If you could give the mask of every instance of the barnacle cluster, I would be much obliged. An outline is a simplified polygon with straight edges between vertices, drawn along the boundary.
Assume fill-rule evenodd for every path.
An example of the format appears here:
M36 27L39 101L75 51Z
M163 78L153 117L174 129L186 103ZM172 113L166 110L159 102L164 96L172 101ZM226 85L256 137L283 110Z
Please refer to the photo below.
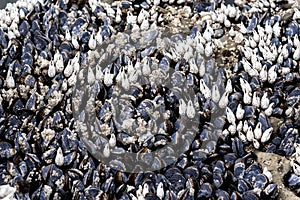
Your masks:
M120 199L129 200L222 199L277 199L283 186L299 197L300 177L299 102L300 98L299 75L300 46L299 35L300 12L297 1L289 0L230 1L226 0L148 0L144 1L136 0L106 1L94 0L20 0L15 3L8 3L5 9L0 10L0 199ZM273 172L259 163L256 155L258 151L277 154L289 161L290 171L280 175L284 185L280 185Z

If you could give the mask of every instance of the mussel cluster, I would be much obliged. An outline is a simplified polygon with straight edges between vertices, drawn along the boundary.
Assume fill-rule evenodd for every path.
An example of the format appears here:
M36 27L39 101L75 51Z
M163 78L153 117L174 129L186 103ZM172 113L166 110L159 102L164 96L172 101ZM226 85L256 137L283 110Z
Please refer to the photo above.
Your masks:
M300 197L300 154L299 121L300 77L299 73L300 47L299 35L300 13L297 1L287 0L232 1L154 0L125 0L108 2L97 0L20 0L13 4L9 3L0 13L0 199L117 199L130 200L221 199L276 199L280 194L280 187L286 187ZM281 175L282 184L273 178L274 174L257 161L256 151L279 154L289 160L291 168L289 172ZM162 38L158 33L169 33Z

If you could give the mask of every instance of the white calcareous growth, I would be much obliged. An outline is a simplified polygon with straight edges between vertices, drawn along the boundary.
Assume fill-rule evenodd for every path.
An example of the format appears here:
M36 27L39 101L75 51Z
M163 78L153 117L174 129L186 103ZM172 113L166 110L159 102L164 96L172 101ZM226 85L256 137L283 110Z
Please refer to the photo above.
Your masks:
M13 77L11 73L11 70L8 70L7 76L6 79L6 83L8 88L15 88L15 82Z
M267 81L268 77L267 67L268 66L264 65L261 70L259 76L262 82L263 82Z
M251 104L252 99L250 95L251 94L246 88L242 86L243 94L243 102L246 104Z
M261 122L258 122L254 130L254 135L257 140L260 140L262 136L262 126Z
M130 89L130 85L129 80L127 75L128 74L123 71L121 75L122 77L121 78L121 82L122 86L126 91Z
M112 85L113 81L113 79L114 75L110 73L110 72L107 68L104 74L104 84L109 87L110 86Z
M228 79L227 82L225 90L226 91L230 93L234 90L233 89L232 84L230 79Z
M263 143L267 142L270 138L272 134L273 130L273 127L271 127L267 129L263 132L261 139L262 144Z
M266 116L271 116L272 112L273 112L273 108L275 104L273 101L271 104L270 103L268 107L264 112Z
M109 142L109 146L113 148L114 147L116 146L116 139L115 134L112 133L110 136Z
M211 91L206 84L203 79L200 79L200 90L204 97L207 99L211 98Z
M243 132L247 133L245 132L247 132L249 127L248 122L249 121L245 120L243 122Z
M243 121L240 120L237 125L236 129L238 132L243 130Z
M150 62L149 64L150 61L149 60L145 60L143 63L142 70L143 75L147 76L151 73Z
M101 28L100 28L95 37L97 44L100 45L103 43L102 31Z
M142 8L140 12L137 17L137 21L140 25L142 23L144 19L148 16L147 14L149 13Z
M255 91L253 94L252 101L252 105L258 108L260 107L260 98L259 94Z
M56 61L55 62L56 71L60 73L61 72L64 70L64 64L62 55L59 53L58 52L58 56Z
M73 65L72 60L69 60L69 61L64 71L64 76L68 78L69 77L72 75L73 71L73 67L72 63Z
M252 142L254 138L254 134L251 126L249 126L247 131L246 134L247 140Z
M212 95L211 93L212 97L212 100L216 103L218 103L220 99L220 94L219 89L217 84L214 84L212 88Z
M65 34L65 38L67 41L71 41L72 39L72 37L69 30L67 29Z
M96 80L95 77L93 70L90 66L88 69L88 73L87 80L89 85L92 85L95 81Z
M186 114L188 118L194 118L196 113L192 100L189 100L188 103L186 111Z
M53 139L53 138L55 135L55 131L51 129L44 129L41 133L41 135L44 141L48 142Z
M196 59L192 58L190 59L189 60L190 72L196 74L197 74L199 69L198 68L198 67L195 62L195 60Z
M272 84L273 83L275 82L277 78L276 65L274 65L269 69L268 74L268 82Z
M0 199L3 200L10 200L14 199L14 193L16 192L16 188L12 187L9 185L1 185L0 188Z
M300 45L298 46L297 47L293 55L293 59L297 61L298 60L300 59Z
M55 76L56 72L56 68L55 67L54 62L52 59L49 64L48 71L48 75L51 79L52 78Z
M261 108L263 109L267 109L269 106L269 102L268 93L266 92L265 91L261 99Z
M257 139L253 139L253 146L257 149L261 148L260 147L260 143Z
M228 107L226 107L226 117L228 121L230 124L234 124L235 126L235 123L236 119L234 114L230 108Z
M243 119L245 111L240 103L237 107L236 114L236 118L239 120Z
M182 99L180 99L179 102L179 114L181 115L185 115L186 111L186 108L187 106L184 100Z
M109 143L107 143L104 147L103 151L103 155L106 159L107 158L110 156L110 152Z
M146 182L143 186L143 193L142 191L143 197L147 197L145 196L150 192L149 187L149 186Z
M55 164L58 166L63 166L64 162L64 158L63 153L61 148L60 146L57 150L55 160Z
M238 136L242 142L247 142L247 139L244 133L243 135L243 132L239 131L238 134Z
M227 92L223 93L223 94L219 102L219 107L221 108L225 108L228 104L228 100L229 102L228 98L229 94L230 93Z
M160 182L157 187L157 191L156 192L157 196L161 199L163 199L164 195L164 191L163 184L164 183Z
M75 34L75 36L72 36L71 41L72 44L74 48L78 50L80 47L79 43L78 42L78 38Z
M206 43L205 48L205 56L209 57L212 56L213 52L213 50L212 43L210 42L208 43Z
M137 190L136 191L136 196L138 200L145 200L144 196L143 195L143 187L140 185L139 185Z
M88 45L91 50L95 50L96 48L97 42L95 36L95 32L93 31L91 35L89 40Z
M263 172L263 174L267 177L270 182L273 180L273 177L271 173L267 168L268 167L264 167Z
M116 13L116 20L115 18L116 23L120 23L122 21L121 17L122 13L120 8L118 5Z
M228 131L233 135L236 133L237 129L236 125L235 124L231 124L230 126L229 124Z
M204 76L205 72L205 67L206 69L205 65L205 61L202 61L200 65L199 66L199 76L202 77Z

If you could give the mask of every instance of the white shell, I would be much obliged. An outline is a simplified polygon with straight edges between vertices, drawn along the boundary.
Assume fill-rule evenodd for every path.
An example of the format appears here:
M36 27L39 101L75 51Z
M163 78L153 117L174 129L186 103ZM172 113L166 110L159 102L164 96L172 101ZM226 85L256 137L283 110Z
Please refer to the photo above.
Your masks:
M234 114L230 108L228 107L226 107L226 117L229 123L231 124L235 124L236 119Z
M143 75L148 76L151 72L150 65L148 60L147 59L144 63L144 65L142 67L142 71Z
M63 58L61 54L59 54L55 64L56 70L57 72L61 72L65 69L64 68Z
M7 76L6 79L6 83L8 88L15 88L15 83L14 79L11 74L11 70L8 70Z
M271 172L266 168L268 167L264 167L263 172L263 174L267 177L270 182L272 182L273 178Z
M60 146L57 150L55 160L55 164L58 166L63 166L64 162L64 158L63 153L61 148Z
M251 100L252 102L251 96L250 96L248 91L243 87L242 89L244 94L243 97L243 102L246 104L251 104Z
M210 42L206 44L205 47L205 55L208 57L212 56L213 52L212 43Z
M16 188L12 187L11 186L7 184L8 185L1 185L0 188L0 199L7 200L14 199L14 195L16 191Z
M262 126L261 122L258 122L254 130L254 135L257 140L261 139L262 135Z
M279 22L276 22L273 27L273 32L276 37L280 38L281 34L281 28L279 24Z
M254 137L253 131L251 126L249 126L247 132L246 131L246 136L248 141L253 141Z
M146 182L143 186L143 193L142 193L145 198L146 196L150 191L149 190L149 186Z
M71 76L73 72L73 67L72 62L73 61L69 60L68 64L65 69L64 72L64 76L68 78L69 77Z
M231 79L228 79L227 82L225 90L226 91L229 93L231 93L233 91L232 82L231 84Z
M95 32L93 31L91 35L89 40L88 45L91 50L95 50L96 48L97 42L95 38Z
M111 133L113 134L110 134L111 138L110 136L109 142L109 146L111 147L115 147L116 145L116 139L115 134Z
M221 108L225 108L228 104L228 97L229 93L227 92L223 93L223 94L219 102L219 107Z
M267 92L264 92L264 93L261 99L261 108L263 109L267 109L269 105L269 100Z
M220 94L219 89L217 85L218 84L214 84L212 88L212 93L211 97L212 95L212 100L216 103L218 103L220 98Z
M103 40L101 32L102 32L101 27L100 29L97 33L95 37L96 40L99 46L100 45L103 43Z
M252 104L252 105L258 108L260 107L260 99L259 95L256 91L253 93Z
M264 82L268 80L268 78L267 65L264 65L261 70L259 74L259 77L262 82Z
M244 113L245 113L244 109L243 109L241 104L239 104L236 111L236 117L239 121L240 120L244 117Z
M79 43L78 42L77 36L72 36L72 37L71 41L74 48L78 50L80 47Z
M295 50L293 55L293 59L297 61L300 59L300 46L297 46L296 50Z
M238 131L242 131L243 129L243 121L239 121L237 125L236 131L237 130Z
M188 118L194 118L196 112L194 106L193 107L193 102L190 100L189 99L187 107L186 112Z
M113 81L113 79L114 75L112 74L110 74L109 70L106 70L104 74L104 84L109 87L110 86L112 85Z
M197 74L199 69L198 68L198 67L195 62L195 59L194 58L190 58L189 60L190 72L196 74Z
M275 65L271 67L268 72L268 82L272 84L273 83L275 82L277 78L276 65Z
M110 152L109 143L107 143L104 148L103 151L103 153L104 157L108 158L110 156Z
M54 67L54 62L51 60L49 64L48 72L48 76L51 78L53 78L55 76L56 72L55 65Z
M202 77L204 76L205 72L205 61L202 61L199 67L199 76Z
M163 184L164 183L160 182L157 187L156 194L160 199L163 199L164 195L164 191Z
M184 100L182 99L180 99L179 102L179 114L181 115L185 115L187 106Z
M122 80L121 78L122 86L126 91L129 90L130 86L130 85L127 74L124 72L122 74Z
M246 132L248 131L249 126L247 121L246 119L243 123L243 132L247 133Z
M200 79L200 90L202 94L203 94L206 99L212 98L211 97L211 91L210 90L205 83L203 79Z
M69 30L67 29L65 34L65 38L67 41L71 41L72 39L71 35Z
M94 73L91 67L90 68L89 66L88 71L87 81L89 85L92 85L95 81L96 80L95 77Z
M260 143L257 141L259 140L253 139L253 146L257 149L261 148L260 147Z
M247 138L246 137L242 132L238 132L238 136L242 142L247 142Z
M237 131L236 126L235 124L231 124L228 128L228 131L232 134L230 135L234 135L236 132Z
M273 111L274 103L273 101L270 105L269 103L269 107L263 112L267 115L265 116L271 116L271 115Z
M273 130L273 127L271 127L267 129L263 132L261 139L262 144L263 143L268 141L269 140Z

